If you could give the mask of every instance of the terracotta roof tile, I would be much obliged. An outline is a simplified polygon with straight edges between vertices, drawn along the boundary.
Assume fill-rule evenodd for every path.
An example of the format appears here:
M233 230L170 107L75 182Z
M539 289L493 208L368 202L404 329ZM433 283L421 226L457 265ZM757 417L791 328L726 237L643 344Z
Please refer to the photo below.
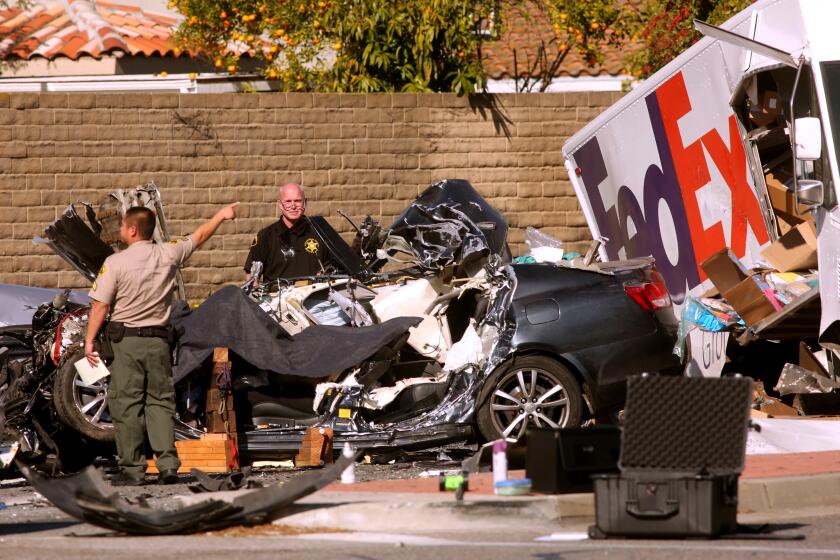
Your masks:
M25 10L15 6L0 11L0 58L11 59L47 58L66 57L74 59L85 56L98 58L109 53L121 51L129 54L146 55L177 55L176 46L172 38L180 18L151 11L145 11L140 7L99 0L33 0L29 8Z

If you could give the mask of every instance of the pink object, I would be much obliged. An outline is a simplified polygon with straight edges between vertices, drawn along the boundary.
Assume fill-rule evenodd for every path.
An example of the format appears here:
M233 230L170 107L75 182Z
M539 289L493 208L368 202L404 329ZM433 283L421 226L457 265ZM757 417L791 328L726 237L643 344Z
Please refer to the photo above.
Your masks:
M778 299L772 289L768 287L763 289L764 294L773 306L776 311L781 311L784 306Z

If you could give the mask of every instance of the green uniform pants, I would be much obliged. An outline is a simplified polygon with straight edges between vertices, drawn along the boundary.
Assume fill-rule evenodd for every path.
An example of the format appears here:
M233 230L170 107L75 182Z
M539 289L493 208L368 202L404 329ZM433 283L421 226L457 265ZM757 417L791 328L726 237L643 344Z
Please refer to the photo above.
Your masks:
M110 368L111 374L108 387L109 408L116 430L116 443L120 466L126 475L137 478L144 477L146 466L144 450L144 432L148 433L149 442L157 457L156 465L159 470L176 469L181 465L174 444L175 393L171 370L170 351L168 343L162 338L125 336L120 342L113 344L114 360Z

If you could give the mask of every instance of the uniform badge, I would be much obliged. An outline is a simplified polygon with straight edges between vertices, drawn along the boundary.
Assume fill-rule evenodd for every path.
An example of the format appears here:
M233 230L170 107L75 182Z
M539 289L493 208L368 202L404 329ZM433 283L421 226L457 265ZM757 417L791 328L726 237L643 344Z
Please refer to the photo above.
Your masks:
M304 244L304 249L308 252L312 254L317 253L319 249L319 245L318 241L313 238L308 238Z
M252 242L250 246L253 247L254 247L257 245L258 241L258 235L255 235Z

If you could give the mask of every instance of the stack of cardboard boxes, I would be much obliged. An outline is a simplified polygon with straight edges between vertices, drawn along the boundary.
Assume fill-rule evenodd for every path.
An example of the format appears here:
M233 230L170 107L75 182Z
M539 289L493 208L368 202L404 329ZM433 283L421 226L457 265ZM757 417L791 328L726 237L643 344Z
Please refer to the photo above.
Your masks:
M777 240L761 252L762 259L778 273L794 272L807 273L817 268L817 234L813 218L801 207L797 216L793 193L770 174L767 178L768 191L781 234ZM701 268L711 280L717 290L749 326L753 326L775 312L781 310L781 304L764 278L762 270L747 270L728 248L714 254L701 264Z

